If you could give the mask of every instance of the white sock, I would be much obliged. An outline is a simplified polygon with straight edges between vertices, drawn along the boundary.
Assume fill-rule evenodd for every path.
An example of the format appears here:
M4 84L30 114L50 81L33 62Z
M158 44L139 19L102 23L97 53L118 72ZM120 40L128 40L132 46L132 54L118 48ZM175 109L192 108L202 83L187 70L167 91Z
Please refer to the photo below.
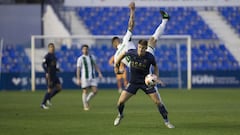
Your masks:
M94 92L90 92L87 97L86 101L89 102L91 99L92 98L95 96Z
M163 19L162 22L155 31L153 35L153 36L157 41L158 39L163 33L166 26L167 21L169 21L167 19Z
M82 93L82 98L83 106L86 107L87 107L87 94L86 93Z

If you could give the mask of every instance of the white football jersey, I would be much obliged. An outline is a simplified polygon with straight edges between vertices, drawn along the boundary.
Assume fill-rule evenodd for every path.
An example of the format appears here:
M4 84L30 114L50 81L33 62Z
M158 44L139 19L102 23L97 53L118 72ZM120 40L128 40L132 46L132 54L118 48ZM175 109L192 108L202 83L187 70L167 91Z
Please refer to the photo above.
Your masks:
M89 80L95 78L96 78L95 69L95 64L96 60L94 55L82 55L78 58L77 63L77 68L80 68L81 70L81 80Z
M122 43L118 45L117 50L114 55L114 61L116 62L117 59L119 55L125 52L126 52L131 49L136 49L136 47L132 41L129 41L132 35L132 34L133 33L128 30L125 35L123 39L123 42ZM131 61L127 60L126 56L121 62L122 62L126 65L129 66L130 62Z

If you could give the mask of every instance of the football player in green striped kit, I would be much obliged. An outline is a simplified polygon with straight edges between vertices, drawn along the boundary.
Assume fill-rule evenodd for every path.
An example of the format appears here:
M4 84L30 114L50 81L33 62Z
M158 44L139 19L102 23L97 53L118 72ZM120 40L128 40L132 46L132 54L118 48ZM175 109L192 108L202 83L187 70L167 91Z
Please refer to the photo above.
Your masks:
M83 45L81 49L82 51L82 55L78 58L77 63L77 72L76 70L77 82L80 87L81 85L82 91L83 89L82 93L83 109L86 111L90 110L89 109L89 102L97 93L97 84L98 86L97 77L95 71L99 72L98 73L98 77L101 78L102 78L102 74L98 66L97 67L95 56L91 54L89 54L88 49L89 49L88 45ZM93 90L90 92L88 92L89 87L90 88Z

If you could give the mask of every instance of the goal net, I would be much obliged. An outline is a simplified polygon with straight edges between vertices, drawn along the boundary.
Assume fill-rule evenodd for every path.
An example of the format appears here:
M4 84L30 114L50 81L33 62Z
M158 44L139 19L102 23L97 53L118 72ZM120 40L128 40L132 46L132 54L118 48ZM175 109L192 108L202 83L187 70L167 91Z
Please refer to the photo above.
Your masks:
M96 56L98 64L100 68L104 73L104 79L100 81L100 87L103 86L104 88L109 87L116 87L116 81L115 76L113 72L113 68L108 63L109 58L114 54L115 50L111 44L111 38L118 35L98 36L85 36L81 35L69 36L50 36L32 35L31 40L31 78L32 92L39 88L38 86L43 78L39 80L37 73L42 73L43 71L41 66L42 60L44 56L48 51L47 47L48 43L55 43L55 51L58 61L59 67L63 76L60 80L64 81L64 85L68 88L68 87L73 88L70 83L73 83L75 79L76 63L77 59L81 54L81 46L84 44L88 44L90 47L90 53L92 53ZM155 56L157 63L159 67L160 74L160 78L167 84L167 87L178 88L184 88L191 89L191 36L187 35L164 35L157 41L157 46L155 50ZM133 35L133 41L136 46L139 39L149 39L150 36L146 35L147 36ZM71 79L67 75L72 75ZM120 38L123 37L119 35Z

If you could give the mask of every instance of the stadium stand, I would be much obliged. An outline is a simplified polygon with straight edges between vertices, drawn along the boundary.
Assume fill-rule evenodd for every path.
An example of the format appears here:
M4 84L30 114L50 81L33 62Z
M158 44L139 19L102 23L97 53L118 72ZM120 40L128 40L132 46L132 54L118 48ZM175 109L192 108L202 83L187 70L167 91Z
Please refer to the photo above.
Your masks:
M218 8L219 13L223 16L228 23L232 26L238 35L240 35L240 22L239 24L240 18L239 14L240 12L240 7L222 7Z
M192 50L192 59L193 71L200 70L200 71L211 70L235 70L240 68L237 61L225 47L223 44L218 45L218 44L207 45L201 44L203 45L193 45ZM170 45L166 45L162 44L164 45L159 45L156 49L156 60L158 63L160 70L165 71L177 71L177 64L176 47ZM64 71L75 71L76 67L76 62L77 58L80 54L81 50L75 47L69 49L65 46L62 46L60 50L56 52L58 58L60 63L61 69ZM114 49L106 45L101 45L95 46L89 50L97 57L100 68L104 71L110 71L114 68L107 64L109 59L114 53ZM187 66L186 45L180 45L181 55L181 64L182 70L186 70Z
M95 8L85 7L76 8L76 12L93 35L123 35L126 31L128 19L128 8L114 7L116 8L106 7L99 7ZM218 38L205 23L193 8L173 7L168 8L162 8L163 10L167 10L171 16L171 21L168 23L164 34L172 35L177 34L188 34L192 35L193 39L210 40L214 39L218 40ZM240 69L237 61L225 46L224 44L204 44L192 45L192 67L193 71L218 70L233 70ZM2 65L1 72L30 72L30 59L26 54L24 48L19 45L13 46L7 45L3 49ZM160 8L136 8L136 25L134 31L134 35L151 35L159 23L160 17L159 12ZM177 62L176 49L173 45L161 44L156 49L156 59L159 65L160 70L165 71L172 71L177 70ZM80 48L74 45L69 48L63 44L60 49L56 51L61 70L68 72L75 72L76 66L76 61L81 52ZM107 71L112 71L113 68L107 64L109 59L114 53L114 49L112 47L102 44L104 45L93 45L89 50L98 58L98 62L101 69ZM238 15L240 8L230 7L220 7L218 10L229 22L233 27L235 29L240 33L239 15ZM181 45L181 62L182 70L186 70L187 66L186 45Z
M233 70L240 69L237 61L223 44L214 44L208 45L203 44L199 45L192 45L192 70L195 71L218 70L222 71L227 70ZM3 52L2 65L2 72L30 72L30 62L29 58L26 54L24 48L20 46L15 47L13 46L9 46L4 48ZM177 64L176 47L172 45L167 45L163 44L158 46L155 53L157 62L161 71L177 71L178 66ZM73 45L70 49L66 47L68 46L62 45L60 49L56 51L56 55L58 59L59 65L61 70L65 72L75 72L76 68L76 63L77 59L81 54L81 49ZM107 64L109 59L114 53L114 49L106 45L98 45L90 48L90 52L94 54L100 67L104 71L112 71L113 67ZM187 66L186 45L180 45L181 65L182 70L186 70Z
M216 35L204 22L200 16L198 16L196 11L192 8L175 7L165 8L158 8L154 7L152 8L136 8L135 25L134 34L139 35L151 35L159 23L160 19L160 15L159 13L160 9L168 11L171 17L171 20L166 27L165 34L187 34L191 35L195 39L217 39ZM123 8L119 7L117 8L99 7L95 8L85 7L77 8L77 12L79 16L84 22L87 27L93 35L120 35L125 33L127 27L127 23L128 19L126 16L128 16L128 8Z
M4 72L29 72L31 67L30 60L25 51L23 47L20 45L15 46L7 45L7 46L3 48L2 65L1 71Z

